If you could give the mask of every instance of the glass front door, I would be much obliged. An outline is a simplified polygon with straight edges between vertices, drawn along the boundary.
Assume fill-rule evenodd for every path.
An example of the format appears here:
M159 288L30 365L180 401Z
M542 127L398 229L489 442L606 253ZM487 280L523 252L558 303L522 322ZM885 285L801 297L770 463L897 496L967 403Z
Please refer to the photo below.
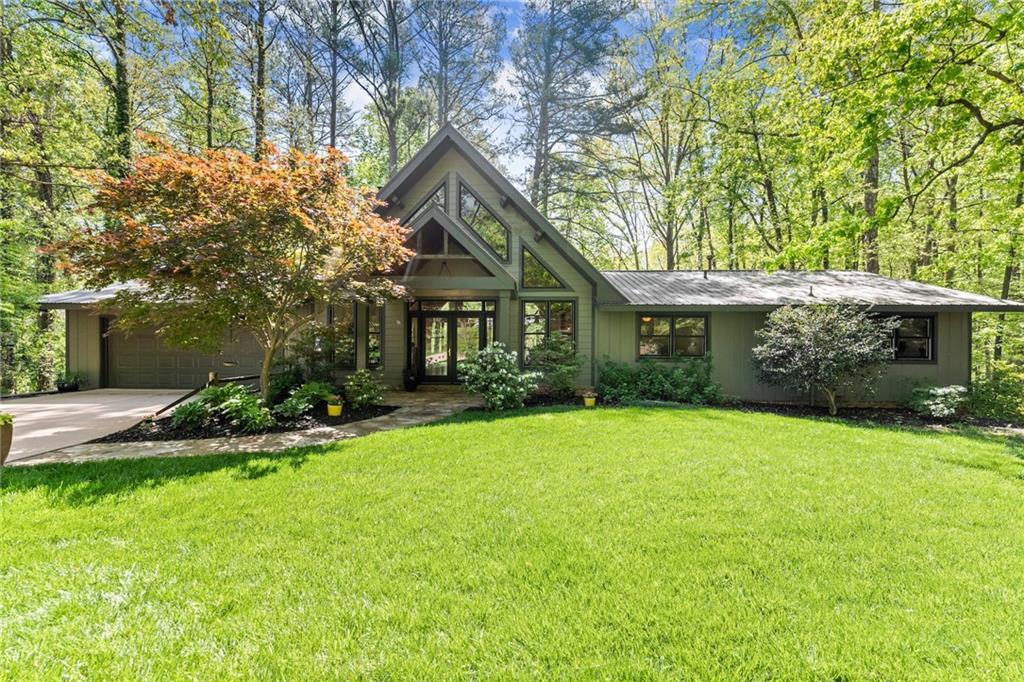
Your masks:
M453 383L458 382L458 367L474 352L483 348L493 337L495 306L494 301L417 301L410 305L409 367L414 370L420 382Z

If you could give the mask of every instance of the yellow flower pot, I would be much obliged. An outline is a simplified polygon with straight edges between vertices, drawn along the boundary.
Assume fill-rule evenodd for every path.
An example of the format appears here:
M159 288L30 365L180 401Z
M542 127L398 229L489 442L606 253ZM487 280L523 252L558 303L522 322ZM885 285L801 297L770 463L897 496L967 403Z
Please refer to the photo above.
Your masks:
M335 417L341 417L343 410L342 404L327 404L327 412L328 416Z
M585 396L583 399L585 407L594 407L596 404L596 397L590 396Z

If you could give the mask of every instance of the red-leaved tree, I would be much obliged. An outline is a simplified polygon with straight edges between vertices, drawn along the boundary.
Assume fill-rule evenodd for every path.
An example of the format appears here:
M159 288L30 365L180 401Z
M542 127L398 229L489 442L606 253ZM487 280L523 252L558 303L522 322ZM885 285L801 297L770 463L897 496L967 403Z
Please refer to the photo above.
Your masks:
M249 330L264 350L260 387L266 400L272 361L294 333L315 319L317 306L358 299L376 300L401 294L401 288L380 275L408 259L411 254L402 245L406 230L374 210L380 205L371 191L350 187L345 176L346 158L335 150L319 156L294 151L285 155L267 144L265 156L258 161L238 151L208 151L200 155L184 154L157 140L147 139L155 153L137 159L125 179L99 173L90 176L98 191L90 209L104 219L81 230L60 245L68 263L93 287L134 280L143 286L120 293L113 303L120 313L115 325L127 332L151 325L168 344L214 353L231 329Z

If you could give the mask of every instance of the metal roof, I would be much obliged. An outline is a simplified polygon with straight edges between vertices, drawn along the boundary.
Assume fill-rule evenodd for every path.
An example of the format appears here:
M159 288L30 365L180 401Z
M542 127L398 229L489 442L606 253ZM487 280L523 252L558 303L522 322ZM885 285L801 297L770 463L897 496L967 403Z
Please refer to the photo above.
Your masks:
M1024 304L913 281L893 279L880 275L856 271L778 271L771 273L760 271L606 271L602 273L626 298L628 307L651 306L702 307L743 307L753 309L766 309L790 304L841 303L867 305L879 308L937 308L986 311L1024 311Z
M143 286L135 282L114 284L97 290L84 289L50 294L40 297L38 301L42 308L56 309L65 308L75 308L95 304L112 298L122 291L143 291Z

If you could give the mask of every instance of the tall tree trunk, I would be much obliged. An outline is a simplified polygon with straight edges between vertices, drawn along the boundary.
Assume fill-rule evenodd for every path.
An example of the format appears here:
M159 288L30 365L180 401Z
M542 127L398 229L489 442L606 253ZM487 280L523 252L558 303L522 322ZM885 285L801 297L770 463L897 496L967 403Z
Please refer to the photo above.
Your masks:
M340 31L339 0L330 0L330 37L329 41L330 57L330 63L329 110L329 147L337 148L338 88L338 75L339 71L338 58L338 52L340 48L337 41Z
M265 26L267 12L265 0L257 0L256 7L256 14L254 26L255 70L253 85L254 125L254 157L257 161L262 158L263 144L266 137L265 123L266 115L266 59Z
M204 75L206 95L204 124L205 128L205 141L207 149L212 149L214 145L213 137L215 98L214 77L212 68L207 62Z
M40 219L39 240L40 252L36 260L35 279L47 292L56 279L55 258L47 249L53 241L53 219L56 213L52 172L49 162L49 155L46 149L43 126L36 113L32 112L28 116L32 129L32 138L39 152L40 162L34 169L37 197L45 209ZM36 373L36 390L41 391L52 389L54 380L54 359L44 338L52 326L52 311L42 308L37 315L37 328L43 342Z
M950 255L956 254L957 248L958 218L958 178L957 174L953 174L945 179L947 194L947 225L950 235L950 244L949 251ZM954 282L956 274L955 266L951 264L947 269L945 273L945 281L947 286L952 286Z
M112 58L114 62L114 78L112 84L114 103L114 116L112 133L114 140L114 157L109 164L113 175L123 177L127 174L131 158L132 133L131 112L131 94L127 63L128 55L128 20L124 0L113 0L113 31L111 35Z
M1012 282L1019 274L1019 260L1016 241L1016 232L1011 226L1010 242L1007 254L1007 260L1004 267L1002 283L1000 293L1000 298L1006 299L1010 298ZM993 348L993 359L997 361L1001 360L1003 356L1004 339L1006 320L1005 313L999 313L997 320L996 332ZM1019 158L1017 191L1015 195L1014 206L1017 210L1024 206L1024 152L1021 152Z
M735 209L734 198L731 190L728 195L726 206L727 232L727 240L728 270L736 270L738 265L737 256L737 252L735 240Z
M879 166L880 162L878 144L874 143L864 174L864 198L863 203L866 216L868 220L868 226L862 238L866 271L872 273L879 273L878 234L878 228L876 220L878 191L879 185Z

